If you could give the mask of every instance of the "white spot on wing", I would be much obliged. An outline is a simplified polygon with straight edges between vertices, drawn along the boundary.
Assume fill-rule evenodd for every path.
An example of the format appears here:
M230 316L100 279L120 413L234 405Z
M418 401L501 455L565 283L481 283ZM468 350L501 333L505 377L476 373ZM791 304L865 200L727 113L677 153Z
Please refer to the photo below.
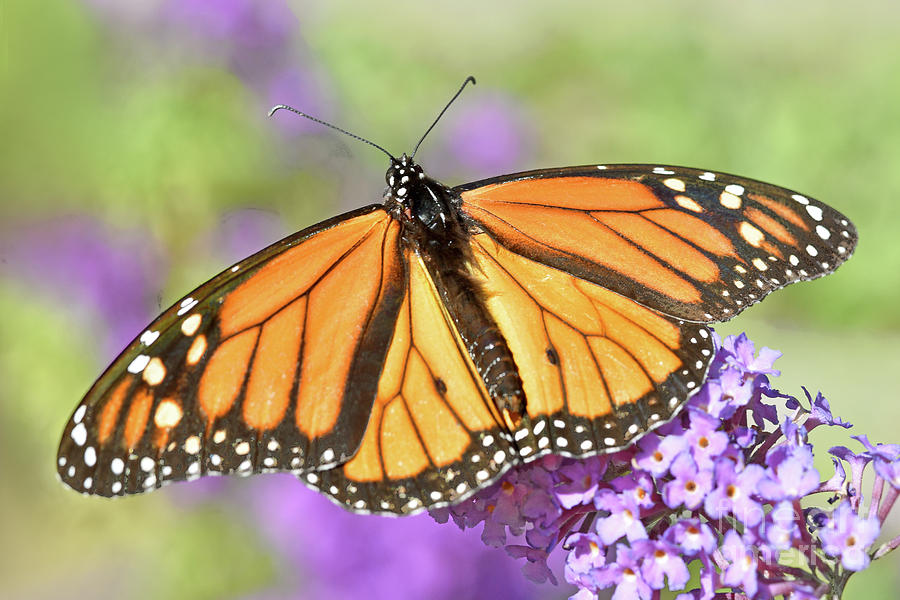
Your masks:
M180 316L190 311L198 302L198 301L190 297L181 302L180 308L177 312L177 315Z
M679 194L675 196L675 200L678 205L687 210L694 212L699 213L703 212L703 208L698 203L688 196Z
M93 446L88 446L84 452L84 461L85 465L89 467L93 467L96 463L96 459L97 457L96 452Z
M140 340L145 346L150 346L159 337L160 333L157 331L153 331L147 330L141 335Z
M147 355L141 354L131 361L127 368L128 372L135 374L142 372L147 365L150 361L150 357Z
M143 371L143 380L151 386L155 386L161 383L165 379L166 371L164 364L158 357L154 357L147 364Z
M675 191L684 192L686 188L685 183L683 180L676 178L669 178L663 181L663 183L665 186Z
M817 206L813 205L807 205L806 208L807 213L816 221L821 221L823 216L823 212L821 208Z
M80 423L75 426L71 432L71 438L78 446L82 446L86 442L87 436L87 431L85 425L82 423Z
M765 238L764 234L757 228L746 221L742 221L738 227L738 231L743 239L752 246L756 247L760 247Z
M201 441L198 435L192 435L185 440L184 445L184 449L187 454L194 455L200 452L201 446Z
M735 210L740 208L742 203L741 198L734 194L727 191L723 191L720 195L720 204L726 208L733 209Z
M182 322L181 329L182 333L187 336L191 336L195 334L199 327L202 321L202 316L198 313L194 313L188 317Z

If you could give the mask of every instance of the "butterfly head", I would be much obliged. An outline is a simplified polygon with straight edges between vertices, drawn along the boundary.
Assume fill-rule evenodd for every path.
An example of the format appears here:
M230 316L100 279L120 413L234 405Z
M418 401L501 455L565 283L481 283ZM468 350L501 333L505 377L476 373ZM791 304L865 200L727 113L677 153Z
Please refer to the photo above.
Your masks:
M389 187L388 193L397 198L400 199L409 195L409 191L426 178L422 168L404 153L398 158L391 158L390 165L385 175L386 181Z
M455 225L455 214L452 192L446 186L426 175L423 169L404 153L400 158L391 158L391 164L386 173L388 188L385 193L385 202L390 212L405 223L411 226L425 227L431 233L440 238L449 236Z

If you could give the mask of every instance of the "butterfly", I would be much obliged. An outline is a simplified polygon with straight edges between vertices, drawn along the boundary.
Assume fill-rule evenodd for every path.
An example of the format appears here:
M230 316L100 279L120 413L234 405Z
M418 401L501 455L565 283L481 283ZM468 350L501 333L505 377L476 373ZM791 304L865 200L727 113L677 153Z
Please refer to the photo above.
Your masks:
M777 288L830 273L853 254L858 234L848 219L822 202L777 186L713 171L641 164L581 166L530 171L449 187L429 177L413 157L390 157L383 202L337 216L296 233L230 267L174 304L144 330L93 385L65 426L58 454L58 474L65 484L84 493L110 497L134 494L205 475L286 471L355 512L408 514L457 502L497 480L509 468L551 453L576 458L619 450L671 419L702 384L715 349L708 323L730 319Z

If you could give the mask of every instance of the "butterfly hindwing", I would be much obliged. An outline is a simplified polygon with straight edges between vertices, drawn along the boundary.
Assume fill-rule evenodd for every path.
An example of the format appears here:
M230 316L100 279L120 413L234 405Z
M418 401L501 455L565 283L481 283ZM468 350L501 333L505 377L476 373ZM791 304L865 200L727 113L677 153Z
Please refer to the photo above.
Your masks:
M348 460L359 447L380 371L405 289L399 249L400 226L379 206L371 206L314 226L277 243L220 274L165 312L118 357L78 406L67 425L59 448L58 473L74 489L105 496L142 492L168 482L219 473L322 469Z
M509 434L500 425L484 386L441 305L441 301L427 270L413 251L405 251L405 260L409 270L409 286L396 322L396 327L378 387L378 392L359 452L348 462L333 469L300 475L301 480L320 490L340 504L354 511L407 514L457 501L493 481L516 461Z
M525 257L571 273L673 317L700 322L725 321L787 283L815 278L831 272L852 254L857 238L854 226L839 212L813 199L776 186L735 176L688 168L645 165L618 165L559 168L516 174L460 186L454 190L461 194L463 212L503 245Z
M627 446L649 430L668 421L700 387L714 351L712 338L705 326L669 318L605 288L521 256L500 245L484 233L473 237L473 247L489 309L508 343L519 370L527 400L527 418L514 434L520 457L526 461L550 453L581 456L613 451Z

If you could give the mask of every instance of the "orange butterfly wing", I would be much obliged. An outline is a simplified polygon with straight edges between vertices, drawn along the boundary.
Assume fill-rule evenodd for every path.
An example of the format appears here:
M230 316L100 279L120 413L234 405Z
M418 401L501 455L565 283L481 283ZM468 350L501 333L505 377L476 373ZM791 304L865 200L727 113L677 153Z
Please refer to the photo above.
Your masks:
M651 429L668 421L700 387L714 352L712 337L704 325L672 319L597 285L513 253L483 233L472 237L478 270L490 310L509 345L518 368L527 400L527 417L514 435L520 456L527 461L548 453L582 456L617 450L626 446Z
M399 258L400 225L379 206L374 205L319 224L280 241L220 274L164 313L118 357L86 395L68 422L59 448L58 469L61 479L76 490L107 496L142 492L169 482L218 473L324 469L349 460L358 449L406 285L405 269Z
M462 211L501 244L521 255L600 285L673 317L700 322L727 320L774 290L792 282L820 277L834 270L852 254L857 238L853 225L837 211L817 201L773 185L729 175L679 167L654 167L650 165L615 165L541 170L472 183L454 189L462 196Z
M402 304L385 364L378 385L378 392L359 452L346 463L333 469L299 475L300 479L356 512L398 513L406 514L448 504L467 496L495 479L514 463L515 457L509 433L499 425L495 409L473 364L443 307L426 268L412 250L407 250L404 255L409 271L409 286Z

